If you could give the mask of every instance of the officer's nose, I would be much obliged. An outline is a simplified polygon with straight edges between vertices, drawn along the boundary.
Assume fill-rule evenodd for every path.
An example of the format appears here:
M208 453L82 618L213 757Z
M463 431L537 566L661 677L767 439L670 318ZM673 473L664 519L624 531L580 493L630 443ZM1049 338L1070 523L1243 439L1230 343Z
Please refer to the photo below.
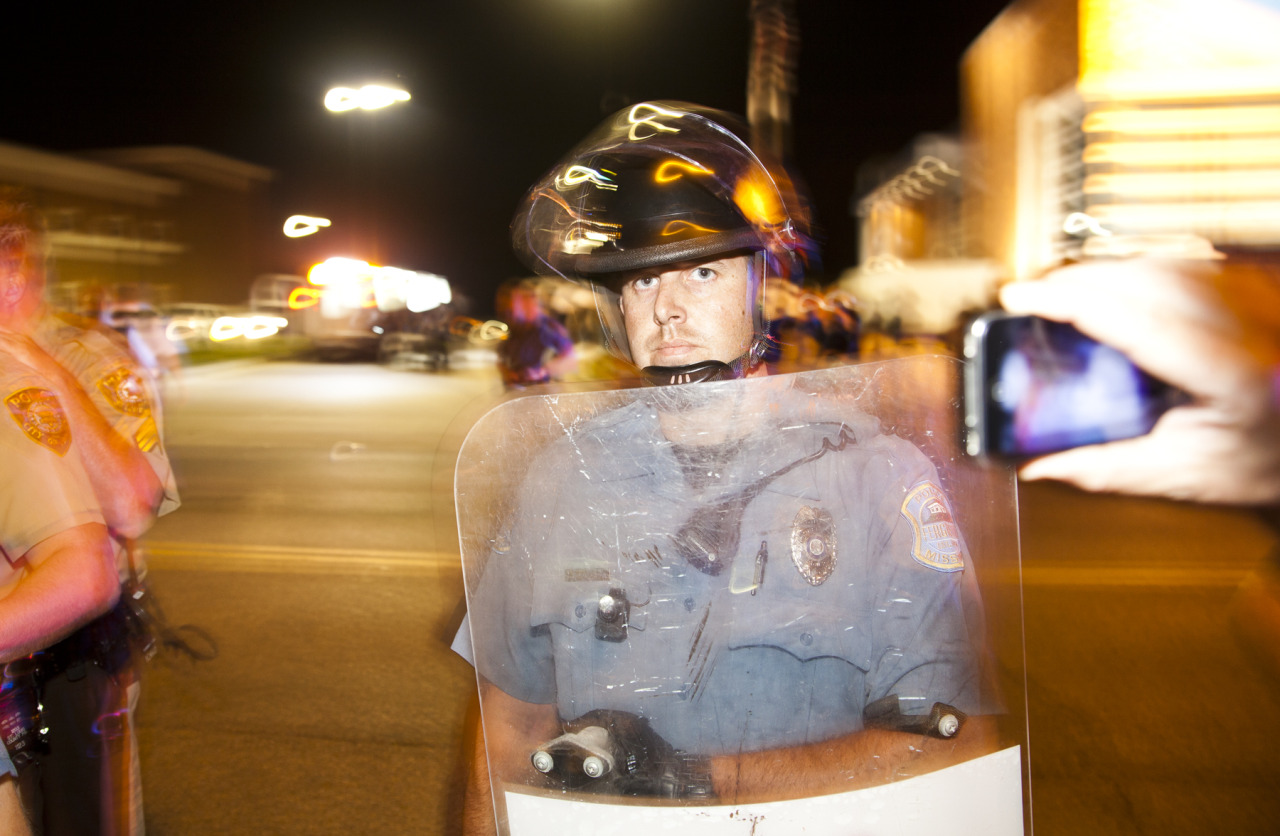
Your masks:
M677 271L661 274L654 302L654 316L656 324L663 325L683 321L685 317L685 289Z

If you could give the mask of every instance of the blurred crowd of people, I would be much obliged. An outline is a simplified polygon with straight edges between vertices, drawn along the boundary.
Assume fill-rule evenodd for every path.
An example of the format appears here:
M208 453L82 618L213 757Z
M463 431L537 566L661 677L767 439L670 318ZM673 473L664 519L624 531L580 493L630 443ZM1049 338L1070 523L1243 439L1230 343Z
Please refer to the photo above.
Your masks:
M780 371L798 370L851 361L859 356L860 320L853 297L844 291L834 290L825 294L800 288L790 281L770 279L765 289L765 304L768 317L771 346L765 360L775 364Z
M635 370L613 360L603 346L592 295L571 293L576 284L543 278L507 281L496 293L497 315L509 328L498 348L499 371L507 388L557 381L602 380L627 380L635 377ZM825 292L816 288L801 288L789 281L774 278L767 283L765 302L769 323L769 345L764 358L777 372L789 372L845 364L860 360L862 328L857 302L851 294L835 286ZM876 359L898 353L899 341L892 335L876 334L871 337Z
M507 324L506 338L498 346L498 367L505 386L514 388L564 379L577 368L577 356L572 338L564 324L548 314L534 284L526 282L508 282L498 290L496 305L499 317Z

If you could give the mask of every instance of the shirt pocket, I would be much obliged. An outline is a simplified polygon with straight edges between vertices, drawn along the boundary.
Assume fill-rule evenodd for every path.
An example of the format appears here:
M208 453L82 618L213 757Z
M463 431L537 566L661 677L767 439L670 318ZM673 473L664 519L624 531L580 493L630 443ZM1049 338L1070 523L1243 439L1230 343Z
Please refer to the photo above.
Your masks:
M583 580L566 579L562 580L535 579L532 590L530 627L537 628L546 625L559 625L580 634L594 629L598 616L605 609L607 598L613 598L615 606L622 606L621 598L625 597L626 609L625 619L627 629L643 630L645 618L642 605L648 601L648 585L624 584L616 580L611 581L606 573L583 573L590 576Z
M736 600L729 635L729 649L749 647L770 647L786 651L802 661L825 657L842 659L865 672L870 669L871 659L870 639L865 625L850 614L850 608L822 600L818 597L789 592L772 596L739 596Z

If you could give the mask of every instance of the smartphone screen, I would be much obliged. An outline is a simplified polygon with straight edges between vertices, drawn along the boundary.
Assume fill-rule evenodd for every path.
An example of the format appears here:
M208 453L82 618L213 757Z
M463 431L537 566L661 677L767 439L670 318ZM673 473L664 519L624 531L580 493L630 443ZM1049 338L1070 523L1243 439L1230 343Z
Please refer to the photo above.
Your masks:
M1180 392L1136 367L1121 353L1082 334L1071 325L1029 316L1015 316L997 312L978 317L966 336L966 449L970 454L1008 459L1020 459L1076 447L1140 436L1151 430L1159 416L1183 399Z

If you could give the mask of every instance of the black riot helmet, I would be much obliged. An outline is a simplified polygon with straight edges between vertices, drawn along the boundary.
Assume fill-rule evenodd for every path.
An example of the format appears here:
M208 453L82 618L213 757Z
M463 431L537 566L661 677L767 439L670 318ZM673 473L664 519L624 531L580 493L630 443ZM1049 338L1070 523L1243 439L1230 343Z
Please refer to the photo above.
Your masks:
M809 246L808 217L784 168L750 147L737 120L728 114L680 102L659 101L633 105L610 117L529 190L512 222L515 253L534 271L589 283L594 290L608 350L630 363L631 357L618 303L618 288L613 279L620 273L731 254L754 253L752 294L746 309L755 311L755 342L731 368L714 376L734 376L759 362L768 335L762 307L765 276L798 279L800 262Z

